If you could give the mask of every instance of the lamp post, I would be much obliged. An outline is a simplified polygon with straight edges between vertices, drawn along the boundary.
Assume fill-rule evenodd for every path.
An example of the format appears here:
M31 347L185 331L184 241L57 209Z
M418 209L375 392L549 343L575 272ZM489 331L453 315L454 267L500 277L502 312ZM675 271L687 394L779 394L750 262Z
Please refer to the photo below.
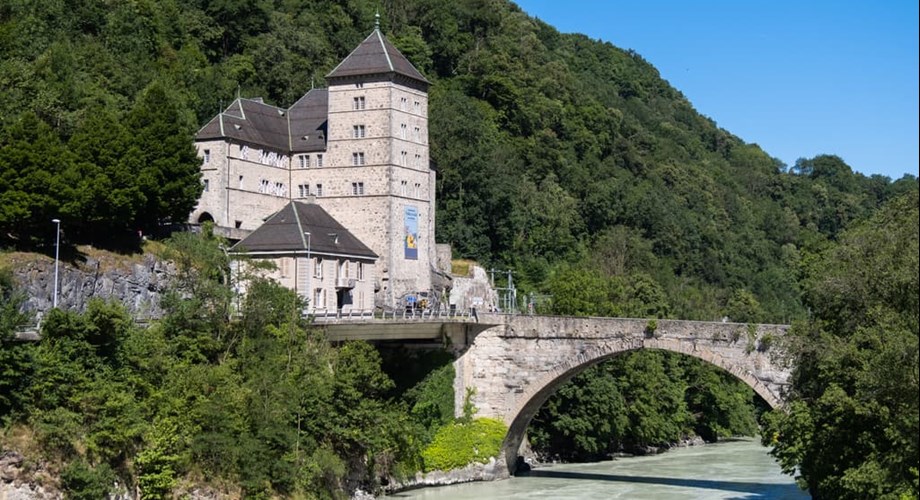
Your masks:
M54 277L53 306L53 308L57 308L58 304L59 275L59 258L60 236L60 219L53 219L52 221L56 226L55 260Z
M308 283L306 292L308 304L308 311L311 307L315 310L315 306L312 302L312 281L315 269L314 265L311 258L311 233L307 231L303 233L307 240L308 278Z

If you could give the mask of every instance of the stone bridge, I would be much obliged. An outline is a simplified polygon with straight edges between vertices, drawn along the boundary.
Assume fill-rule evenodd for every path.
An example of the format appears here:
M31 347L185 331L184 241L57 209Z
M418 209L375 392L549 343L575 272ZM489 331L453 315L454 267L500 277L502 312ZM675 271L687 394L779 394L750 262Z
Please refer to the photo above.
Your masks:
M642 349L658 349L675 352L698 358L724 369L748 385L773 408L782 406L785 387L790 376L790 368L776 342L786 333L787 326L669 320L654 320L479 314L480 324L492 326L465 338L452 338L459 355L456 361L455 395L456 409L461 412L467 389L475 389L471 402L478 408L477 416L498 418L510 428L503 446L503 455L512 473L518 452L529 423L538 410L560 386L588 367L622 353Z

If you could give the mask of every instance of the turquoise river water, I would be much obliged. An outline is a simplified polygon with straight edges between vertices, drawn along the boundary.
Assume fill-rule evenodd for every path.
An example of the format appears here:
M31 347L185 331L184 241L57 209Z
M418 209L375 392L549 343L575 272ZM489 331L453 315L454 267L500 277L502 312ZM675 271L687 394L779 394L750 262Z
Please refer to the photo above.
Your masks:
M386 498L422 500L549 499L743 499L808 499L809 495L797 487L792 477L782 473L777 463L768 454L768 450L753 439L676 449L660 455L624 458L595 463L547 465L536 468L527 476L520 476L505 480L419 489L395 494Z

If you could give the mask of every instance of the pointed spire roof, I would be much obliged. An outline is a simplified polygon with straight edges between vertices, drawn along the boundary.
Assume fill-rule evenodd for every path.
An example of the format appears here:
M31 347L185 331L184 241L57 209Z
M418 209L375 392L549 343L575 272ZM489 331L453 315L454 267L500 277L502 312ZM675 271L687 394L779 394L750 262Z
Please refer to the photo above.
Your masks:
M251 254L285 252L299 253L308 252L319 255L347 256L374 259L379 258L376 254L317 204L292 201L245 238L231 248L231 252L245 251Z
M382 35L378 24L374 31L337 66L326 77L330 79L377 74L399 74L427 85L431 83Z

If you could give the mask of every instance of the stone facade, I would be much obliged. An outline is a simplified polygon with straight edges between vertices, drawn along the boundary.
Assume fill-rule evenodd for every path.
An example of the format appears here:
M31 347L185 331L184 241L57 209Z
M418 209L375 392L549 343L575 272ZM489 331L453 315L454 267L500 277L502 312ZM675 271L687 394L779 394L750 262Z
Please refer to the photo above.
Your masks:
M667 320L650 321L634 319L533 316L510 316L485 313L479 315L479 323L496 325L481 332L468 343L455 342L454 346L462 353L455 362L455 407L461 409L468 388L476 389L472 402L478 409L478 416L502 419L510 428L504 447L506 463L513 464L530 420L550 396L563 384L588 367L622 353L639 349L662 349L695 357L724 369L751 387L772 407L781 407L791 371L781 349L781 340L788 327L781 325L755 325Z
M242 261L236 266L234 272L249 273L253 268L251 261L272 262L274 269L257 271L260 275L276 281L283 286L294 291L306 300L307 306L305 313L318 318L329 316L367 316L373 313L374 299L375 267L373 261L350 258L332 258L320 255L307 256L291 254ZM346 281L350 282L348 288L340 286ZM244 296L247 290L243 288L239 292Z
M289 109L271 107L257 100L238 99L199 131L197 143L206 188L189 220L194 224L213 220L219 232L227 236L257 229L265 219L293 200L313 196L318 204L378 255L376 304L390 309L403 306L406 296L432 291L432 269L436 262L435 233L435 173L429 161L427 81L376 30L327 77L329 88L312 90ZM300 126L297 118L312 113L314 123Z

